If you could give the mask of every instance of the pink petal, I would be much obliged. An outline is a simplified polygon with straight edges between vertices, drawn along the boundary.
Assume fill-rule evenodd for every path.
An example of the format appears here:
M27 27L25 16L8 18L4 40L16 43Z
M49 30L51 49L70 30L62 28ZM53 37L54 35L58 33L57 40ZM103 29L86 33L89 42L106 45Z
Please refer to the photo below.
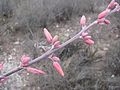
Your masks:
M87 39L91 39L91 36L85 36L84 39L86 40Z
M46 38L49 43L53 42L52 41L52 36L45 27L44 29L44 33Z
M82 37L84 37L88 35L88 33L87 32L83 32L82 35Z
M117 1L116 3L115 0L112 0L108 6L107 8L110 9L114 8L117 4L118 5Z
M30 72L34 74L47 74L45 72L39 69L34 68L30 67L28 67L26 68L28 72Z
M83 15L80 20L80 25L83 26L86 24L86 17Z
M97 22L97 24L104 24L105 18L101 18L103 19L98 19Z
M23 55L21 58L22 66L24 66L28 64L30 59L30 57Z
M90 39L86 39L88 40L85 40L85 43L89 45L93 45L94 43L94 41Z
M52 59L54 61L60 61L60 58L56 56L53 56Z
M60 41L57 41L53 44L55 48L59 48L60 46Z
M107 16L110 11L110 9L107 9L105 10L98 15L98 19L106 18L104 17Z
M58 42L59 37L58 39L58 35L55 35L53 39L52 40L52 44L54 44L57 40Z
M57 72L62 76L64 76L64 73L59 63L57 62L53 62L53 65Z
M105 18L104 23L108 25L109 23L110 25L110 21L106 19Z

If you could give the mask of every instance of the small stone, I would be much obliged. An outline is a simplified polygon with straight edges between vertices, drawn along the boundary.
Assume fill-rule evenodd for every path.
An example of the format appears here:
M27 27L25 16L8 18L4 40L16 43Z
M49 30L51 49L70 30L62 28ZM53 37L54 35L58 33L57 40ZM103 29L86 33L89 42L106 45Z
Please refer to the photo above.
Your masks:
M27 76L29 76L29 73L27 73Z
M12 55L9 55L8 59L10 60L13 59Z
M16 22L15 25L18 25L18 22Z
M120 35L116 35L116 38L120 37L118 36Z
M16 45L21 44L19 43L21 42L17 41L13 43Z
M115 77L115 75L110 76L113 77Z
M56 27L58 28L59 26L57 23Z
M105 48L102 49L105 51L107 51L109 49L105 47Z
M67 29L68 33L70 30L71 29Z
M70 35L67 33L64 35L67 37Z

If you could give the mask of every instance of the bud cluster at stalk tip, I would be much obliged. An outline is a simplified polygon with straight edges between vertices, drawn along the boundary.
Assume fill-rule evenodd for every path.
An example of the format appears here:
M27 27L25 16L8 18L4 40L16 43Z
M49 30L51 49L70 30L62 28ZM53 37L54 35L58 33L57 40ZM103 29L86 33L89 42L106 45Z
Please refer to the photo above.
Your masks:
M98 17L97 23L100 24L106 24L106 25L110 24L110 22L107 18L106 20L106 16L110 14L112 11L112 10L117 9L116 11L120 11L120 7L118 3L114 0L112 0L109 4L106 9L99 14Z

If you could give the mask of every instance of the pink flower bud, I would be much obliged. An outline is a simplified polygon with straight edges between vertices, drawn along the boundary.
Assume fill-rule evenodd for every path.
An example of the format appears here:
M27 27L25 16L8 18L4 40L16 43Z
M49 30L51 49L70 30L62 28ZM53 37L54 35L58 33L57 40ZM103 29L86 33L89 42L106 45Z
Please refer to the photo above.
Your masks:
M94 43L94 41L90 39L86 39L88 40L85 40L85 43L89 45L93 45Z
M62 76L64 76L64 73L59 63L57 62L53 62L53 65L57 72Z
M105 18L104 23L108 25L109 23L110 25L110 21L106 19Z
M44 28L44 33L46 38L49 43L53 42L52 41L52 37L53 38L51 34L50 34L46 28Z
M110 9L114 8L117 4L118 5L117 1L116 3L115 0L112 0L108 6L107 8Z
M57 40L58 42L58 35L55 35L53 39L52 40L52 44L54 44Z
M53 45L55 48L59 48L60 46L60 41L56 41Z
M101 18L103 19L97 19L97 24L105 23L104 22L105 18Z
M98 15L98 19L101 19L106 17L110 11L110 9L107 9L105 10Z
M88 33L87 32L83 32L81 36L84 37L88 35Z
M30 67L28 67L26 68L28 72L30 72L34 74L47 74L45 72L39 69L34 68Z
M54 61L60 61L60 58L56 56L53 56L51 59Z
M86 17L83 15L80 20L80 24L81 26L85 26L86 22Z
M3 63L4 62L0 63L0 70L4 69L3 68Z
M91 36L86 36L85 35L84 40L91 39Z
M22 66L28 65L30 58L30 57L23 55L21 58Z

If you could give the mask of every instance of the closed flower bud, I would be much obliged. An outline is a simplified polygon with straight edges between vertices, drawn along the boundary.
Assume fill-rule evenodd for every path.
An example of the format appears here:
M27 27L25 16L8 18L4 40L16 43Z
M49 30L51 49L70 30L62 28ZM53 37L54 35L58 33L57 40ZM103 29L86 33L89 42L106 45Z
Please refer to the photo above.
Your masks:
M53 65L57 72L62 76L64 76L64 73L59 63L57 62L53 62Z
M53 42L52 41L52 36L45 27L44 29L44 33L46 38L49 43Z
M87 32L83 32L81 36L84 37L88 35L88 33Z
M54 61L60 61L60 58L56 56L53 56L51 59Z
M23 55L21 58L22 66L28 65L30 58L30 57Z
M115 2L115 0L112 0L108 6L107 8L110 9L114 8L114 7L119 3Z
M58 42L58 35L55 35L53 39L52 40L52 44L54 44L57 40Z
M86 36L85 35L84 40L91 39L91 36Z
M83 15L80 20L80 24L81 26L85 26L86 22L86 17Z
M53 45L55 48L59 48L60 46L60 41L56 41Z
M106 18L101 18L103 19L97 19L97 24L103 24L105 19Z
M107 9L105 10L98 15L98 19L101 19L106 17L110 11L110 9Z
M93 45L94 43L94 41L90 39L86 39L88 40L85 40L85 43L89 45Z
M27 67L26 69L27 71L32 73L35 74L47 74L45 72L39 69L34 68L30 67Z
M105 18L104 23L108 25L109 23L110 25L110 21L106 19Z

